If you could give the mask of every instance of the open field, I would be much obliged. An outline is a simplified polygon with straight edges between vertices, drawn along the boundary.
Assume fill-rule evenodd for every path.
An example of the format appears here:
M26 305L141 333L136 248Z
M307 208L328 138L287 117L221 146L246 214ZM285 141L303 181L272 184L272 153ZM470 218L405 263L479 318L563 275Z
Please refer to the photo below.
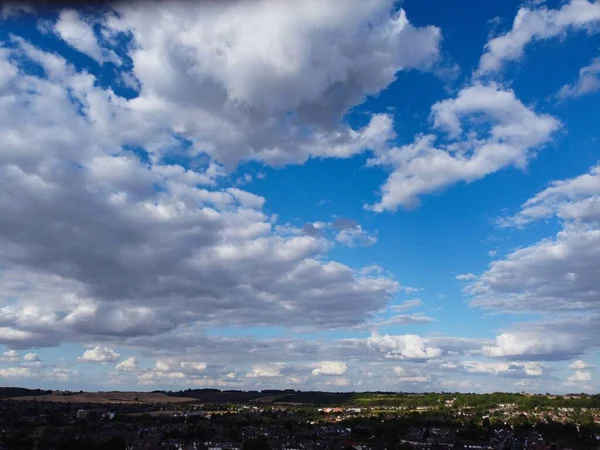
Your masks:
M44 395L22 396L8 398L17 401L31 401L35 400L40 401L56 402L75 403L94 403L98 404L109 403L173 403L196 402L197 399L186 397L172 397L163 393L141 392L115 392L78 393L66 395L59 393L55 393Z

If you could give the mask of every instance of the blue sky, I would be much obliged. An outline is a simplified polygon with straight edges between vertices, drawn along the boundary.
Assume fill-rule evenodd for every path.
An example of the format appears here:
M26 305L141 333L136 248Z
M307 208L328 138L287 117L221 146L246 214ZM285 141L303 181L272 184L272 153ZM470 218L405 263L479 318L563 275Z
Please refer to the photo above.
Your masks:
M44 10L21 3L2 7L0 37L0 180L0 345L0 377L4 384L59 389L175 389L193 387L264 389L276 387L333 390L596 392L600 319L600 169L598 156L600 104L600 2L587 0L519 2L507 1L420 2L308 0L292 4L267 0L252 2L163 2L140 8L131 3L77 10Z

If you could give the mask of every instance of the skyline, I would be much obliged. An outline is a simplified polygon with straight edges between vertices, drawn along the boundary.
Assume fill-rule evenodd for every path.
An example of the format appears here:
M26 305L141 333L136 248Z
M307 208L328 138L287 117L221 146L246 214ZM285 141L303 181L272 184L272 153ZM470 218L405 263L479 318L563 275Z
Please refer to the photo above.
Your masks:
M258 390L284 388L337 391L599 392L600 296L600 1L548 1L445 2L308 0L295 2L263 1L120 3L87 9L44 10L21 3L1 6L0 44L0 380L4 385L79 390L138 390L203 388Z

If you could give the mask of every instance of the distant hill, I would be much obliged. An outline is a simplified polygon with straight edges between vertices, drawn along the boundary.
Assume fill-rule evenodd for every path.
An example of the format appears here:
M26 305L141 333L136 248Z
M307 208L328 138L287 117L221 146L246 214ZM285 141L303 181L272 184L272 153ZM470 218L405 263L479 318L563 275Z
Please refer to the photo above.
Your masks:
M17 388L6 387L8 388L0 388L0 398L25 401L31 400L57 402L80 403L176 403L193 401L207 403L250 403L254 402L267 403L298 403L320 405L342 404L350 401L354 398L354 393L334 393L314 391L297 391L292 389L278 390L247 391L235 390L203 389L189 389L181 391L125 392L57 392L48 390Z
M259 402L264 403L268 402L275 403L299 403L321 405L339 404L348 402L354 397L354 393L335 393L315 391L297 391L292 389L252 391L208 389L189 389L182 391L157 391L173 397L191 397L206 403L236 403Z
M38 396L50 394L54 391L49 390L35 389L30 389L15 387L0 387L0 398L18 397L27 396Z
M565 407L600 408L600 394L593 395L585 394L550 395L496 392L487 394L449 393L451 392L435 393L376 392L362 392L336 393L316 391L298 391L293 389L252 391L208 389L188 389L180 391L124 392L54 392L46 390L4 387L0 389L0 399L19 401L31 400L76 403L129 403L136 404L198 402L206 404L281 403L323 406L353 405L364 406L399 406L411 409L418 407L436 407L450 404L454 408L472 408L489 409L501 404L514 404L521 408L528 409L539 407Z

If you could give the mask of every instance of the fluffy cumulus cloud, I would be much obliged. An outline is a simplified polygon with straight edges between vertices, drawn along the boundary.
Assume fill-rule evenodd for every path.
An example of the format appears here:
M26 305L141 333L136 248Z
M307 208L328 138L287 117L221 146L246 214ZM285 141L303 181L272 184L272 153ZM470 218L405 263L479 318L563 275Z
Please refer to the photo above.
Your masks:
M31 362L39 361L39 357L37 353L33 353L31 352L26 354L25 354L23 358L24 361Z
M139 348L149 349L159 356L160 367L164 368L188 371L195 368L195 373L206 365L208 370L217 366L228 365L232 368L255 365L259 363L269 365L276 361L285 353L287 360L296 361L303 360L308 363L317 360L326 360L324 352L334 353L333 349L315 342L296 338L279 338L273 339L263 338L210 336L203 334L202 328L188 327L176 332L150 336L138 336L126 339L127 344ZM182 354L193 355L193 359L189 357L183 357Z
M122 361L115 366L115 370L120 371L132 371L137 369L138 367L138 363L136 357L130 357Z
M430 69L438 58L441 33L435 26L415 27L392 0L368 2L304 1L290 6L277 1L245 2L168 2L148 8L133 3L116 5L116 12L94 17L72 10L64 10L44 29L101 64L116 63L127 86L137 89L135 96L124 98L100 84L92 72L80 71L58 54L42 50L15 34L1 51L0 173L7 187L0 195L0 222L1 263L8 268L0 276L0 296L18 300L2 306L0 341L15 347L56 344L64 340L136 336L166 332L191 322L239 324L281 324L293 316L295 325L336 327L357 323L388 302L399 285L389 277L366 275L322 257L330 245L321 236L284 236L277 234L271 217L262 211L266 199L235 187L214 188L229 167L249 158L276 165L325 156L345 157L383 145L391 135L391 117L376 114L362 129L350 129L341 119L349 109L393 83L399 70ZM371 245L376 239L360 227L338 230L338 242L350 246ZM131 39L128 47L116 49L118 39ZM183 155L186 163L173 163L172 154Z
M573 370L573 372L567 379L565 384L568 386L576 386L581 389L589 391L595 390L591 383L593 379L593 375L591 370L596 367L582 360L576 360L567 367Z
M144 385L167 386L193 386L216 387L239 387L245 384L240 378L236 372L229 371L222 365L214 366L210 366L205 363L183 359L183 360L178 357L157 360L155 366L150 369L138 368L126 373L122 370L112 374L114 383L131 382L132 376L137 383Z
M275 364L269 364L267 365L260 365L254 366L250 372L246 376L250 378L273 378L281 376L281 365Z
M413 27L402 9L396 11L393 0L378 0L366 3L352 0L347 2L307 0L292 4L271 0L249 2L228 0L223 2L199 2L193 5L179 0L151 8L133 3L116 5L119 17L112 16L105 23L112 33L131 32L135 46L130 55L133 61L132 73L141 83L139 102L147 114L169 124L194 141L194 146L229 166L243 159L258 159L275 165L303 161L310 156L330 156L345 157L381 144L390 129L389 121L377 116L361 130L353 130L341 123L342 115L369 95L376 94L393 82L398 71L413 68L427 70L438 57L441 32L437 27Z
M32 360L30 359L25 361L23 365L19 366L0 368L0 379L6 379L8 383L17 384L20 379L26 378L34 380L35 383L56 382L63 382L76 381L79 374L78 371L65 367L56 366L47 368L38 360Z
M460 358L480 348L487 341L447 337L418 337L414 339L426 342L419 350L407 348L401 353L398 343L393 350L371 345L368 338L352 339L345 338L329 341L318 341L280 338L274 339L239 337L226 338L202 336L190 330L189 334L138 337L127 340L128 345L143 348L145 353L152 352L158 355L154 368L146 369L140 364L133 370L117 370L110 375L113 383L141 382L145 385L165 386L212 386L256 388L285 387L291 384L300 385L304 388L321 389L335 388L335 379L342 377L354 385L361 380L369 385L370 390L386 385L391 389L398 385L398 377L388 377L389 367L398 364L399 359L412 376L430 376L434 386L451 366L455 368L460 367ZM363 376L357 372L363 370L372 374ZM438 355L444 354L446 359L439 359ZM440 351L428 350L428 346ZM428 371L423 368L426 363Z
M473 304L490 308L500 308L508 310L549 311L583 311L598 312L597 292L599 287L600 273L597 263L600 257L600 230L586 227L567 227L558 234L555 239L548 239L515 251L502 260L492 262L489 268L466 290L475 296Z
M592 380L592 376L591 372L586 372L578 370L577 369L568 379L569 382L580 383L584 383L589 382Z
M475 84L461 90L456 97L438 102L432 106L431 115L434 130L446 131L447 139L437 144L437 134L425 134L417 136L414 142L400 147L384 148L375 158L369 159L369 164L387 167L391 170L391 174L381 188L381 200L368 208L378 212L417 205L420 195L436 192L458 182L473 182L506 167L512 166L523 169L541 146L549 141L553 133L561 127L560 122L552 116L537 113L523 104L512 91L493 84Z
M96 362L103 363L114 362L119 359L120 355L113 350L107 347L103 347L97 346L92 349L86 350L77 360L81 362Z
M484 53L481 58L478 74L482 75L492 73L502 69L505 63L518 60L522 58L526 46L532 42L548 39L561 36L570 31L585 31L589 33L597 32L600 21L600 4L593 0L570 0L556 9L548 9L545 5L535 8L521 7L518 12L509 31L492 39L486 44Z
M30 368L23 367L11 367L9 368L4 368L0 369L0 378L5 379L3 378L13 379L26 378L34 376Z
M498 224L503 227L523 227L534 221L556 218L561 228L556 236L544 239L509 253L503 258L492 262L487 270L465 287L465 292L473 296L470 304L488 309L552 314L553 318L518 325L498 336L494 345L486 346L482 350L487 356L506 358L539 358L568 360L595 349L600 345L596 330L600 323L600 311L598 307L598 293L600 289L600 207L600 169L596 164L586 173L570 179L555 181L548 187L525 202L516 214L498 219ZM581 361L572 364L580 365Z
M22 39L14 38L13 58L3 52L3 63L13 69L3 87L1 117L3 139L0 171L7 187L0 194L0 208L4 219L0 223L1 261L7 268L0 276L0 296L18 299L2 306L0 341L13 346L53 345L64 340L153 334L172 330L183 324L198 321L208 324L284 324L290 320L297 326L337 327L358 323L389 301L399 285L388 276L365 274L323 257L330 245L324 237L279 235L270 216L261 210L266 199L238 188L212 188L223 172L216 163L186 167L164 161L161 151L182 150L182 138L137 116L149 104L139 96L129 101L97 86L91 73L78 72L58 55L37 49ZM21 57L40 64L48 77L19 73ZM143 146L150 155L148 161L139 159L127 145Z
M554 182L546 189L525 202L520 211L512 217L500 219L500 224L506 226L521 226L536 220L556 216L562 223L562 228L555 237L542 240L530 246L521 248L510 253L503 259L492 262L488 270L465 289L474 296L473 303L480 306L514 310L587 312L593 314L598 314L597 296L600 289L600 274L599 270L600 250L599 208L600 180L598 165L587 173L572 179Z
M208 189L223 172L214 162L196 170L162 162L157 154L149 165L139 160L122 145L126 143L146 144L148 151L159 141L167 148L180 142L169 134L159 136L142 122L132 127L129 121L138 105L146 104L139 98L128 101L96 86L92 75L77 72L59 56L36 49L23 40L15 39L15 54L35 60L47 71L48 79L30 75L19 78L16 59L3 60L13 71L3 97L4 150L0 170L7 184L0 197L4 220L0 225L3 262L11 267L0 276L0 291L4 297L16 297L20 301L3 306L1 340L12 345L51 344L82 335L105 336L130 336L164 332L190 321L237 324L283 323L293 316L295 325L337 326L358 322L388 301L399 285L388 277L367 275L322 257L328 246L326 240L313 236L282 236L277 233L269 216L262 211L265 199L237 188ZM71 102L72 95L79 99L77 105ZM175 302L180 308L167 307Z
M579 370L592 369L594 368L594 366L582 360L577 360L568 365L569 369Z
M171 366L167 363L159 360L156 363L154 368L136 372L138 384L149 385L165 383L167 384L173 381L186 382L186 374L177 368Z
M484 355L495 358L520 359L566 359L581 352L584 348L575 335L567 333L555 334L549 333L551 327L547 326L543 328L536 329L531 323L531 330L526 331L516 330L503 333L497 336L493 345L483 346L481 350ZM560 325L556 323L557 331L561 329Z
M312 375L342 375L346 373L348 369L347 364L343 362L339 361L323 361L313 365Z
M177 349L172 357L161 358L156 360L154 367L150 368L143 368L136 358L132 357L115 366L115 371L109 374L111 384L135 384L170 387L194 386L207 387L238 388L258 385L262 382L268 383L283 381L284 372L292 373L284 365L271 363L255 364L245 376L240 369L239 360L234 365L234 370L221 362L217 364L210 364L190 359L189 356L183 357ZM237 356L235 347L231 348L232 357L231 362ZM255 359L261 360L260 356Z
M5 352L0 356L0 362L16 362L20 361L21 358L19 354L14 350L9 350Z
M368 347L383 355L384 358L393 359L424 360L436 358L442 355L442 350L431 343L430 339L421 337L417 335L372 335L367 340Z

